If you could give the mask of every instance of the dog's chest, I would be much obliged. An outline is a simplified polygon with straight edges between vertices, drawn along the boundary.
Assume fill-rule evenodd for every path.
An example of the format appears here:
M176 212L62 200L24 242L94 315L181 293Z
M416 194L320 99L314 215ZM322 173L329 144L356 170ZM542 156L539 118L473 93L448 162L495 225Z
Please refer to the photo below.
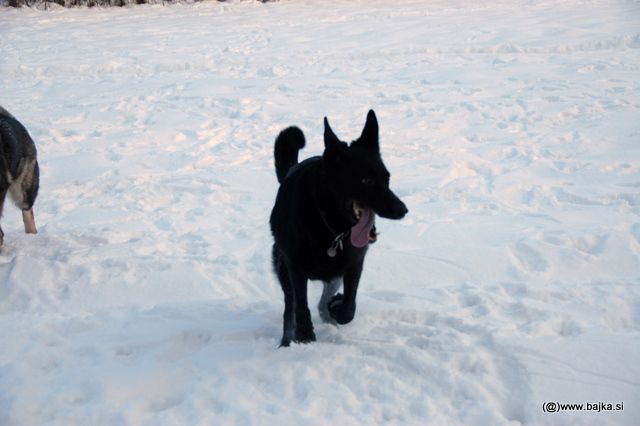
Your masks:
M334 247L335 255L331 257L329 252L332 246L319 246L314 250L304 257L303 262L305 271L310 279L327 281L335 278L342 277L348 269L352 268L361 263L362 259L366 253L366 249L357 249L351 246L348 242L344 242L343 247Z

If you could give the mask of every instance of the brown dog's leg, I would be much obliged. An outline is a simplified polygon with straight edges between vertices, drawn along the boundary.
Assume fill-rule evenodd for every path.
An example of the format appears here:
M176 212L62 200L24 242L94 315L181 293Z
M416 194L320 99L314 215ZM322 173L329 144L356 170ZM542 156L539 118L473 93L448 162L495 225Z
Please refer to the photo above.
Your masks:
M2 216L5 198L7 191L7 189L3 189L5 190L0 190L0 217ZM0 248L3 244L3 240L4 234L1 227L0 228Z
M34 218L33 209L28 209L30 210L23 210L22 212L23 220L25 228L25 232L29 234L37 234L37 231Z

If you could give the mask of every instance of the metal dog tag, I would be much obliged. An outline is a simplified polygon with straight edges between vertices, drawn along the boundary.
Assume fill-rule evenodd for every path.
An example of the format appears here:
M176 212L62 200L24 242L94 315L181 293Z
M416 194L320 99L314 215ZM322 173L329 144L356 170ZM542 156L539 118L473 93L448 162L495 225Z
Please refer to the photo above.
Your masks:
M339 234L334 240L331 246L327 251L328 256L332 258L336 256L337 255L337 251L338 249L343 250L343 244L342 239L343 239L345 235L344 231L343 233Z

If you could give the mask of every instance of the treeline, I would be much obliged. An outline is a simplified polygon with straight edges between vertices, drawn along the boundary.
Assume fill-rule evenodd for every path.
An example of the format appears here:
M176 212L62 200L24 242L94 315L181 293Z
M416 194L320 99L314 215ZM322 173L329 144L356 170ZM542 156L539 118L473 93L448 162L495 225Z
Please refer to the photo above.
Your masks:
M42 8L46 9L50 6L75 7L121 7L133 5L148 4L163 4L186 3L195 3L209 0L0 0L0 7L5 6L18 8L23 7L29 7ZM264 3L278 0L253 0ZM211 1L226 2L229 0L212 0Z

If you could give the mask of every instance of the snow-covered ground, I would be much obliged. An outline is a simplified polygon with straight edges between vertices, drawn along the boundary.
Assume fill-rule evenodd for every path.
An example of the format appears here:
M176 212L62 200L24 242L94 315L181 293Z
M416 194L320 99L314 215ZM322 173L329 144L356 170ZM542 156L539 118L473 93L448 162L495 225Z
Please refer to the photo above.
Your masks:
M240 2L113 9L0 10L0 103L27 125L39 148L42 187L35 209L39 235L23 235L20 212L8 203L1 223L6 234L0 260L0 425L19 425L410 424L419 425L584 424L640 424L640 5L632 1L358 1L286 0L275 3ZM396 192L411 210L402 222L377 221L382 235L367 257L355 321L339 328L322 323L313 311L318 343L280 349L282 293L271 271L268 217L277 188L272 157L273 139L283 127L297 123L309 139L302 157L322 152L322 117L327 114L337 134L348 141L358 136L369 108L376 109L381 128L381 147ZM624 404L624 411L544 413L543 402ZM320 285L311 285L311 301L318 299Z

